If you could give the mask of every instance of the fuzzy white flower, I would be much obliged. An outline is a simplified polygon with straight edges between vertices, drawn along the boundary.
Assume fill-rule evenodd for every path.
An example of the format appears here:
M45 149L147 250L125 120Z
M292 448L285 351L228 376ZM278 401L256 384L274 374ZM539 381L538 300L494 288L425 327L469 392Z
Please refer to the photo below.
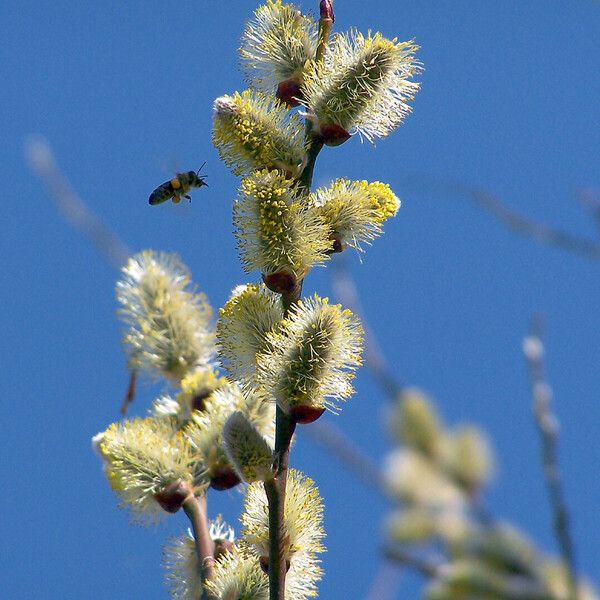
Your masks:
M415 388L406 388L398 399L390 414L389 422L391 431L400 443L429 456L438 456L444 434L439 418L431 400L422 392Z
M306 163L306 153L304 145L304 131L298 115L290 115L285 105L276 99L256 91L246 90L242 94L236 93L232 96L222 96L214 101L214 117L213 142L221 158L231 169L234 174L239 175L247 174L257 169L270 168L277 168L296 176L301 173Z
M267 0L267 2L256 9L253 17L247 24L242 37L242 44L240 50L243 65L249 81L253 86L269 93L279 92L278 96L294 103L293 98L299 96L304 70L307 64L314 59L316 51L317 29L313 18L302 15L296 6L289 4L284 4L279 0Z
M190 280L189 272L176 255L144 251L130 258L116 287L117 298L122 307L118 313L128 327L123 338L131 370L140 369L178 381L199 365L209 364L214 352L214 335L210 322L212 311L204 295L197 293Z
M292 307L288 316L277 330L268 335L269 349L258 356L257 380L275 399L281 408L299 422L310 422L328 408L334 412L338 410L337 400L347 399L353 392L351 382L354 370L361 364L362 338L362 328L357 318L348 310L343 310L340 305L333 305L316 295L312 298L305 299Z
M225 553L217 559L214 569L214 578L207 583L207 588L218 600L269 600L269 582L268 577L262 570L256 557L248 552L247 545L237 545L229 552ZM287 600L306 600L317 596L316 582L322 577L322 571L310 556L304 555L295 559L292 563L286 577L286 592L285 596Z
M104 433L98 444L99 451L103 459L105 472L112 489L118 493L121 498L123 505L131 509L134 520L141 523L155 521L161 513L161 507L169 512L175 512L191 489L193 456L187 440L179 433L173 430L172 425L168 420L151 418L136 419L113 423Z
M234 205L234 217L235 233L245 271L259 270L266 275L287 275L290 279L289 285L293 287L299 279L303 278L310 267L321 263L328 258L327 252L331 245L328 236L327 228L318 214L299 198L297 182L279 171L261 170L242 180L239 196ZM265 277L265 282L273 291L280 292L289 291L274 286Z
M231 297L219 312L219 318L216 329L217 345L220 357L233 379L249 379L254 373L256 366L256 355L266 347L266 335L284 317L280 297L269 290L263 285L237 286Z
M381 233L383 222L396 214L400 206L400 202L388 185L380 182L352 181L345 179L337 179L331 186L324 188L318 188L311 198L311 202L330 230L330 238L333 242L333 252L341 252L347 245L361 251L361 243L368 243Z
M451 508L462 509L466 501L466 497L460 488L452 481L430 460L416 451L405 449L398 449L389 454L385 463L383 473L389 489L400 500L434 508Z
M312 480L292 468L288 474L284 521L285 537L288 544L288 558L294 565L294 555L306 553L314 554L325 551L322 542L325 535L322 524L323 520L323 504L316 487ZM244 503L244 511L241 517L243 536L251 551L259 557L269 557L269 542L268 503L264 485L260 482L249 484Z
M172 597L176 600L198 600L202 592L201 566L199 562L192 533L188 530L186 534L171 538L163 547L163 559L162 563L165 570L165 580Z
M214 542L223 541L234 543L235 535L234 529L223 520L221 515L217 515L215 519L210 521L209 530L209 535Z
M451 476L470 494L476 493L479 489L489 481L493 473L493 455L487 438L481 430L475 427L463 425L446 437L442 446L442 455L441 460L444 467Z
M410 78L420 71L414 57L417 47L413 42L399 42L387 39L378 33L366 36L354 30L346 34L337 34L333 39L324 62L314 64L305 79L303 104L308 108L308 117L313 121L316 132L321 134L325 142L335 146L355 132L369 140L386 136L402 122L411 109L409 103L420 87ZM328 131L338 133L328 141ZM344 131L348 135L339 137Z
M241 390L237 385L228 384L219 388L208 397L203 411L195 411L184 432L199 457L198 467L194 474L195 485L210 484L214 489L221 490L228 489L240 483L240 479L226 455L223 443L223 428L230 415L237 411L241 412L269 443L273 445L275 411L272 403L258 390Z
M256 558L252 556L242 547L236 545L231 551L223 554L215 563L213 578L207 584L207 590L220 600L268 600L269 594L269 583L268 578L261 570Z

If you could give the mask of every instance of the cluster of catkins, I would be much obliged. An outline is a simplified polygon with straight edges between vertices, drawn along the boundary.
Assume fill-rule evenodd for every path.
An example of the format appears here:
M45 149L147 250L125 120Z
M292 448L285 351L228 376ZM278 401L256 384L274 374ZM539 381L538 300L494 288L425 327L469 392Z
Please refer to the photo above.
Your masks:
M393 408L389 420L394 438L398 446L388 456L384 470L384 477L389 494L397 506L386 521L387 555L391 559L419 569L430 580L424 592L426 600L461 600L471 598L502 600L569 600L572 596L569 587L567 570L562 562L544 555L514 526L495 519L483 509L483 494L492 474L493 464L492 452L483 433L475 427L465 425L454 429L444 428L429 398L416 389L408 389L401 394ZM577 600L599 600L589 585L582 581L577 584Z
M192 285L188 270L175 255L145 251L131 257L117 286L120 315L126 324L124 343L132 373L144 373L167 382L165 394L155 400L148 416L116 422L94 439L110 485L137 521L147 522L183 508L188 516L199 513L195 505L206 507L206 492L244 485L245 495L239 539L219 518L207 525L213 555L201 557L199 549L200 526L165 546L166 577L174 599L260 600L269 597L269 507L264 487L278 476L274 451L276 408L293 424L314 422L327 408L334 412L353 392L351 382L361 357L362 329L355 315L316 295L301 299L302 283L310 269L349 247L359 249L382 232L382 224L398 210L400 202L385 183L340 179L311 193L310 187L316 155L323 146L338 146L356 133L369 140L386 135L399 125L409 110L407 103L419 87L409 79L417 70L414 45L354 31L328 37L334 19L331 0L321 1L319 22L280 0L266 0L244 29L240 53L250 89L215 99L213 141L223 161L243 180L232 212L243 268L260 273L262 281L236 287L214 323L208 300ZM322 502L313 481L297 471L289 470L283 525L286 563L285 596L291 600L314 597L321 572L317 555L323 551Z

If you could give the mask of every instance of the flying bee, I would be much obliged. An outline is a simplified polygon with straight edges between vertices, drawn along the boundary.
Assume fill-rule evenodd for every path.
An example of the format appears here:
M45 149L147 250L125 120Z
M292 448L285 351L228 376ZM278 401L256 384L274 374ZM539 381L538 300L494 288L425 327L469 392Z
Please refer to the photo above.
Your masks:
M172 179L158 186L149 196L149 203L152 205L160 204L171 199L174 204L178 204L183 197L191 201L191 197L188 194L191 188L197 188L208 185L205 181L206 176L200 176L199 173L206 163L204 162L197 172L191 171L179 173Z

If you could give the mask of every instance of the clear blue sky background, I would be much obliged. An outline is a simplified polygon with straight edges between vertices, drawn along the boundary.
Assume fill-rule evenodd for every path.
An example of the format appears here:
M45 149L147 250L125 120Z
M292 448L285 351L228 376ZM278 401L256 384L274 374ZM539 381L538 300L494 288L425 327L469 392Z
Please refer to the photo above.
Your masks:
M5 0L0 8L1 49L0 146L3 197L0 215L2 460L0 596L9 599L166 599L159 566L161 541L187 525L179 514L156 531L132 527L108 488L88 439L115 419L127 377L115 315L114 272L79 234L66 227L25 165L22 149L25 135L39 132L50 140L61 165L85 200L134 249L155 248L179 252L215 306L223 304L233 286L245 281L231 234L231 202L238 182L219 161L210 141L212 99L244 87L235 51L244 22L255 2L34 2ZM336 28L372 28L402 39L416 37L425 69L413 113L398 132L374 148L355 139L338 149L325 149L317 167L317 183L341 176L388 181L404 201L402 210L360 262L349 256L367 315L399 379L430 391L449 423L470 419L487 429L498 454L499 470L489 495L490 509L525 529L546 551L555 551L538 458L538 442L530 413L530 398L520 345L533 311L543 311L547 320L548 367L562 428L561 454L581 571L599 580L600 340L598 333L600 264L513 236L466 199L446 193L435 182L453 180L490 189L523 213L591 238L599 232L573 199L574 188L600 185L600 3L592 0L529 0L429 2L338 0ZM325 499L328 544L321 598L364 598L375 571L384 503L301 434L291 462L315 478ZM381 416L385 401L365 372L358 377L358 393L335 422L378 461L389 447ZM192 205L148 207L147 194L176 170L197 168L206 159L210 186L196 192ZM221 510L233 520L242 497L235 492L211 497L211 512ZM326 270L309 277L306 292L331 290ZM143 414L156 389L142 386L133 413ZM409 581L400 593L415 598L417 587ZM300 4L307 11L318 3L306 0Z

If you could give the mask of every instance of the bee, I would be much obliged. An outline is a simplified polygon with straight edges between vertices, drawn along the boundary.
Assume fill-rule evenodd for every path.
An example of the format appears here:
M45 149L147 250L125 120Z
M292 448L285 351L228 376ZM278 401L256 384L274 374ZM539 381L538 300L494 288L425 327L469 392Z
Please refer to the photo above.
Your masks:
M199 173L206 163L203 163L197 172L191 171L179 173L172 179L158 186L149 196L149 204L154 205L160 204L171 199L174 204L178 204L183 197L191 201L191 198L188 194L191 188L209 186L205 181L206 176L200 176Z

